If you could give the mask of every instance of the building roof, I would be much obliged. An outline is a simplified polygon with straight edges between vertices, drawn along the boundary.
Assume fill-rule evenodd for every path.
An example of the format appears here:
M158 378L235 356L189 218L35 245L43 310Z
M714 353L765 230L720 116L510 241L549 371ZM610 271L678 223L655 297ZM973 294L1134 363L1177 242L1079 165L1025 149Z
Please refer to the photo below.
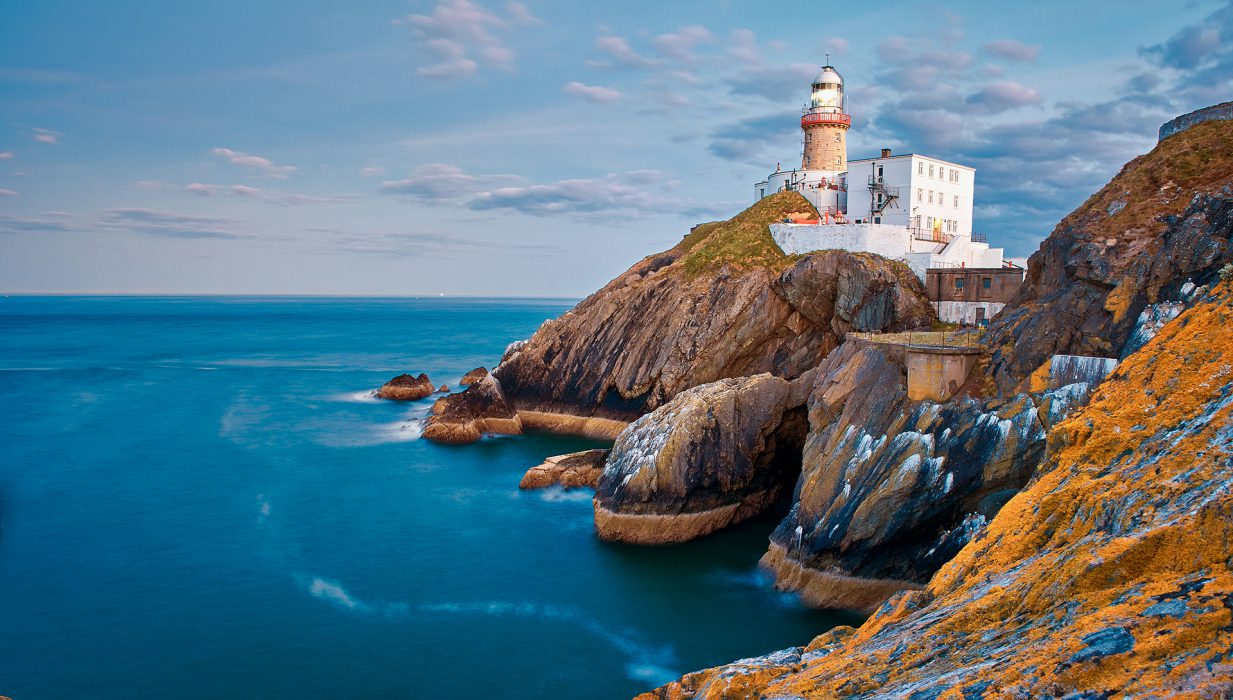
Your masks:
M888 157L875 156L871 157L854 159L849 159L848 163L866 162L882 160L890 160L902 158L910 158L915 157L929 160L935 162L957 167L971 171L976 171L973 167L956 163L935 157L922 154L908 153L902 154L894 154Z

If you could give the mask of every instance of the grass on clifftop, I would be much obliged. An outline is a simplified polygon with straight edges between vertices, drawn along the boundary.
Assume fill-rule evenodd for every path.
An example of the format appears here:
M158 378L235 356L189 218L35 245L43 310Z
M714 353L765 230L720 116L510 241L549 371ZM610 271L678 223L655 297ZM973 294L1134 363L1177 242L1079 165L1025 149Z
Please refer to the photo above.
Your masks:
M1126 231L1141 228L1151 235L1157 235L1167 225L1159 219L1164 215L1181 213L1189 203L1191 192L1213 192L1233 180L1233 121L1214 121L1199 124L1167 138L1148 153L1129 162L1113 180L1087 200L1081 207L1064 219L1059 226L1072 225L1078 217L1097 214L1096 221L1088 224L1088 230L1095 236L1119 237Z
M817 210L798 192L780 192L762 199L746 210L726 221L702 224L697 227L677 245L676 249L685 253L682 259L683 269L690 276L719 269L726 264L743 269L760 268L783 269L794 259L782 252L771 237L769 225L783 220L791 214L806 214L810 217L818 217Z

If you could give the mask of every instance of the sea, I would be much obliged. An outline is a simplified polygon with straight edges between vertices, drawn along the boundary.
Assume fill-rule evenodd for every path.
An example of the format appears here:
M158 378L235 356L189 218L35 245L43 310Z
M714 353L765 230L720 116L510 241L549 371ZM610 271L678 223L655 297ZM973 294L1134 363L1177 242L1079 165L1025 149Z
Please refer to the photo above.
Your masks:
M375 399L373 391L395 374L427 372L434 383L454 386L468 369L496 364L506 346L572 307L573 300L398 298L11 296L0 298L0 694L19 700L80 698L626 698L701 668L804 643L835 625L859 623L855 615L806 609L793 596L775 592L756 566L775 521L764 519L685 545L649 548L601 543L593 533L590 491L519 491L519 478L542 458L606 444L548 433L491 438L469 446L440 446L419 438L433 399L401 404Z

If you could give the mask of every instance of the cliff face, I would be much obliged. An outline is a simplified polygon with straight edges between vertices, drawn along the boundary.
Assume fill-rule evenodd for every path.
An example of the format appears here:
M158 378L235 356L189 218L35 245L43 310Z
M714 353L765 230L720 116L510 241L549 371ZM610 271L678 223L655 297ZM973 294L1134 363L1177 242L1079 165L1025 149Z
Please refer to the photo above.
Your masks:
M1028 481L1043 455L1046 426L1088 396L1085 383L1038 396L1022 394L1007 400L956 399L946 403L908 400L902 347L850 339L820 365L808 402L810 430L803 451L803 469L791 511L774 532L763 565L775 572L779 588L798 590L806 601L817 606L871 609L896 590L919 586L966 543L970 536Z
M1097 390L1089 404L1050 430L1049 455L1035 480L1003 507L985 530L934 576L924 590L900 593L859 629L839 628L818 637L809 645L692 674L644 696L648 698L842 697L881 698L1086 697L1226 697L1233 692L1233 580L1229 557L1233 549L1233 332L1233 284L1226 282L1159 332L1144 348L1130 356Z
M700 225L675 248L643 260L559 318L546 322L529 340L515 344L492 374L506 399L523 418L524 427L552 427L560 415L628 422L661 406L686 389L722 379L768 373L791 379L816 366L850 330L894 330L930 323L935 317L921 284L905 265L873 256L831 250L800 257L786 257L772 241L767 225L799 212L817 214L798 193L784 192L764 199L729 221ZM448 405L432 417L431 423L449 423Z
M1233 259L1230 237L1233 221L1233 122L1206 122L1163 140L1153 151L1128 163L1110 183L1062 221L1029 260L1027 276L1015 299L991 323L985 339L993 351L991 374L1002 392L1014 392L1054 354L1119 357L1142 315L1158 315L1155 305L1184 301L1187 282L1200 286L1211 282L1219 268Z

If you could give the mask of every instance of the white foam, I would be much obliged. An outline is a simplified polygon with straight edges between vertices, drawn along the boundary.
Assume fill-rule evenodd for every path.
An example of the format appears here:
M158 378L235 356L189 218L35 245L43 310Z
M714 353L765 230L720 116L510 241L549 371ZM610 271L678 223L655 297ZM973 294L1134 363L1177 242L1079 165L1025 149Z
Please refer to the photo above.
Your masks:
M538 494L541 499L547 502L583 502L590 503L593 499L594 494L591 490L584 488L580 488L566 489L558 485L554 485L538 490Z
M378 403L384 403L384 400L377 397L375 389L353 392L348 392L337 394L330 396L328 400L336 402L357 403L371 404Z

